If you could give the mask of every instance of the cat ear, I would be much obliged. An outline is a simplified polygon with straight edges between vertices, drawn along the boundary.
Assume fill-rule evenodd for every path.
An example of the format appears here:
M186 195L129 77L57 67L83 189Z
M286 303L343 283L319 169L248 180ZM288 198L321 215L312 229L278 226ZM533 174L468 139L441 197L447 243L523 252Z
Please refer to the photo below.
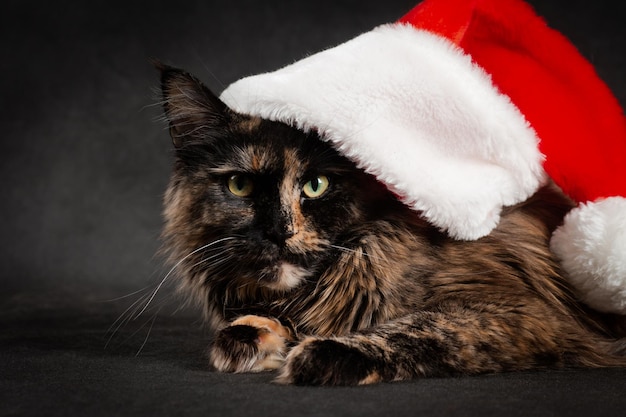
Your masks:
M165 116L169 122L171 138L175 147L181 147L186 140L205 138L211 136L211 131L227 124L228 114L228 107L200 81L192 75L180 69L168 66L155 60L154 64L161 74L161 87Z

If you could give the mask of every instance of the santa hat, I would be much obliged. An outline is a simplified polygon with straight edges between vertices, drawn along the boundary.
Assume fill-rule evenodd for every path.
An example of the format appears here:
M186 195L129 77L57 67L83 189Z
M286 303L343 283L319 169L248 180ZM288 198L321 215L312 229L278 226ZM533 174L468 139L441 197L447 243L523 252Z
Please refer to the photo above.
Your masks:
M502 208L526 200L550 177L579 205L568 214L563 225L554 234L551 244L583 300L598 310L626 314L626 120L618 103L592 67L561 34L551 29L522 0L425 0L394 24L383 25L334 48L327 49L274 72L247 77L230 85L220 97L236 111L287 123L306 131L314 129L347 157L388 186L408 206L421 212L426 219L456 239L477 239L488 234L497 226Z

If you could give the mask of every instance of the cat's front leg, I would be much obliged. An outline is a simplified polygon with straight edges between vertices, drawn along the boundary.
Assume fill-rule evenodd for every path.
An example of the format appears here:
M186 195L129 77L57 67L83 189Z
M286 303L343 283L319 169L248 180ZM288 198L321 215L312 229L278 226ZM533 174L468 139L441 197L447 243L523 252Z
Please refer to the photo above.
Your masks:
M292 333L276 319L253 315L246 315L235 320L217 334L210 350L210 362L218 370L224 372L256 372L276 369L283 365L288 349L288 342L293 339Z
M302 385L365 385L390 380L389 375L384 375L390 371L385 364L383 351L367 337L359 335L353 335L349 337L329 338L308 337L291 350L277 380L280 383Z
M559 347L552 335L549 320L517 315L490 315L485 312L459 308L448 312L419 312L365 331L331 338L308 337L292 348L281 371L278 382L302 385L353 385L427 377L518 370L557 365L561 360L565 346Z

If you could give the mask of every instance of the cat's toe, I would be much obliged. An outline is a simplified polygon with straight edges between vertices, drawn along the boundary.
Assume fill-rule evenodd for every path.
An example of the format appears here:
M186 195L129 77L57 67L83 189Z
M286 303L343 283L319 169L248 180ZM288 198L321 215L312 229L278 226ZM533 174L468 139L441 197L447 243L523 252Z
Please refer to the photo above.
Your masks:
M268 328L262 328L244 324L237 324L226 327L218 333L211 347L210 354L211 363L218 371L227 372L255 372L276 369L283 365L286 354L286 341L284 337Z
M291 351L277 381L281 383L301 385L358 385L376 383L383 380L380 373L381 363L370 354L360 349L356 346L350 346L338 340L328 339L307 338Z

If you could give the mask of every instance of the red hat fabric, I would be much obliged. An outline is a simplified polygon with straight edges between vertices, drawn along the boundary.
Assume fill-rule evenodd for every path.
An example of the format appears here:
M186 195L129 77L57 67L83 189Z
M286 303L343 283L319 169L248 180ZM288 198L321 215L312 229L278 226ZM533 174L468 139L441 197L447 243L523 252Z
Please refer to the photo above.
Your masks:
M455 239L477 239L489 233L498 224L501 208L524 201L545 182L546 174L580 205L569 214L552 239L552 249L561 259L582 299L599 310L626 313L626 122L619 104L591 66L565 37L549 27L523 0L425 0L394 24L382 25L339 46L320 52L274 72L247 77L232 84L220 96L234 110L288 123L304 130L314 129L346 156L389 187L404 202Z
M528 120L540 139L539 148L546 157L544 167L548 174L570 197L579 202L593 201L601 197L626 196L626 120L616 99L591 65L562 34L550 28L526 3L516 0L427 0L417 6L399 20L417 28L437 33L458 45L479 65L489 73L495 86L510 98Z

